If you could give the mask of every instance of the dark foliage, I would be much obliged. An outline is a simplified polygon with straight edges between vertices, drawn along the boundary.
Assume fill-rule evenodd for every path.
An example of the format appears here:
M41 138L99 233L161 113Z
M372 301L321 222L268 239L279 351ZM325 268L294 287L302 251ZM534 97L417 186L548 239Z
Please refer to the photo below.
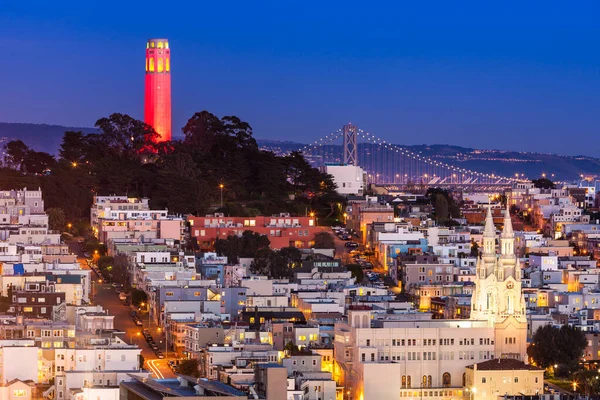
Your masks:
M314 243L313 248L320 249L335 249L335 241L333 235L328 232L323 231L316 234L314 238Z
M250 268L254 274L263 275L276 279L281 278L291 278L293 275L293 270L301 265L301 251L294 247L288 247L274 251L267 248L259 251Z
M528 348L528 354L535 362L539 366L545 368L555 364L563 366L568 370L572 370L576 368L582 355L587 343L584 333L565 324L560 328L556 328L550 325L546 325L539 328L534 334L532 343Z
M540 179L536 179L532 180L532 182L536 188L547 189L553 189L556 187L554 183L550 180L546 178L538 178Z
M223 183L224 213L240 215L271 214L277 212L289 212L295 215L303 215L309 209L325 220L342 218L333 206L343 201L336 193L332 177L310 166L299 152L285 157L277 157L271 152L259 150L249 124L234 116L219 118L205 110L193 115L183 129L185 140L158 144L154 142L158 134L149 125L123 114L113 114L96 122L97 131L90 133L65 131L57 160L48 154L31 150L21 141L14 141L5 145L5 158L0 171L0 189L42 188L47 208L62 208L68 222L87 218L93 196L117 193L151 198L153 207L166 207L172 213L200 215L217 210L221 193L219 185ZM295 195L295 200L290 200L290 195Z

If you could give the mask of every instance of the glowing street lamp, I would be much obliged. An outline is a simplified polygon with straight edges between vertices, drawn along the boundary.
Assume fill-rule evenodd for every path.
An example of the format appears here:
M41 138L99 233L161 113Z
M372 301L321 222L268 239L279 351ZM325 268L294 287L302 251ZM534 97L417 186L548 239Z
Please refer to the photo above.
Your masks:
M220 185L219 183L220 193L220 203L221 209L223 206L223 193L224 185L222 182Z

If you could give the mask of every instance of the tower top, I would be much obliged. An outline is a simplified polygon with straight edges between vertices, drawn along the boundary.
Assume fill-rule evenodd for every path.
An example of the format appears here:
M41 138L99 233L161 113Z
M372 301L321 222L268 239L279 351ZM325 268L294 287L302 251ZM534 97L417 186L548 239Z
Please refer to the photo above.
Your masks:
M152 49L156 48L157 49L169 49L169 40L166 38L152 38L147 40L147 49Z

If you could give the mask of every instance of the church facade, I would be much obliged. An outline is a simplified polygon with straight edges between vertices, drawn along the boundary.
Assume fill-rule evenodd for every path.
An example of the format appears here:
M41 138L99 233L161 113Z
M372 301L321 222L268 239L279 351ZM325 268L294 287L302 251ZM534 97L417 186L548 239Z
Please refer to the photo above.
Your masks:
M526 346L527 326L525 304L521 289L521 270L518 258L515 254L515 237L508 207L505 212L504 225L498 241L499 253L496 253L496 242L497 238L490 208L488 207L483 238L483 248L477 263L476 274L476 286L472 297L471 320L487 321L495 332L495 357L500 358L511 358L526 361Z

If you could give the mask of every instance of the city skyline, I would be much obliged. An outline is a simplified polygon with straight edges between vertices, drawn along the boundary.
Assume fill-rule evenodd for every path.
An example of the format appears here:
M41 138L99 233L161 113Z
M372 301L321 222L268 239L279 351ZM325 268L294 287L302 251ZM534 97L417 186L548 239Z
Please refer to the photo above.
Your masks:
M92 10L66 2L50 10L41 5L34 13L15 3L5 5L0 16L1 49L11 55L11 63L1 66L2 72L11 76L0 104L0 121L90 126L99 118L118 111L143 120L143 81L140 75L141 47L148 37L167 36L178 50L173 77L173 131L176 138L188 117L204 108L218 115L236 115L252 124L256 138L312 141L338 128L340 121L349 121L390 141L403 144L451 144L470 147L592 155L598 152L596 143L581 144L595 132L598 89L597 55L586 50L597 46L597 29L591 17L598 6L588 2L564 11L554 2L542 9L521 6L517 15L508 7L499 9L474 4L467 10L437 8L432 11L413 6L390 6L386 13L370 9L360 13L349 4L343 10L332 5L320 7L318 14L292 5L246 9L242 4L227 12L227 25L208 17L200 27L190 23L197 12L221 15L224 10L217 5L183 10L165 9L161 27L142 25L153 9L152 2L140 10L133 4L124 6L124 13L136 11L140 18L134 22L106 11L91 21ZM110 47L112 58L98 58L97 50ZM355 29L345 29L347 20L354 21Z

